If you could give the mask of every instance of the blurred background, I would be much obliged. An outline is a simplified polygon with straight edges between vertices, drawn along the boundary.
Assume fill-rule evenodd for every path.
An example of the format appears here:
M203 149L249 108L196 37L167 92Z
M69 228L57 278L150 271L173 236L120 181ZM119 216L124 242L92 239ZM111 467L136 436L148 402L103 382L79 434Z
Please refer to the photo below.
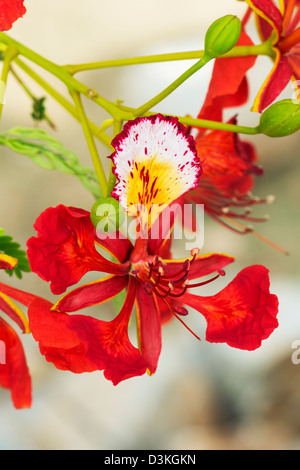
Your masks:
M200 343L176 321L163 329L163 347L157 372L153 377L144 376L131 379L115 387L99 373L77 375L57 370L42 357L32 337L22 336L33 383L33 404L30 410L15 411L8 391L0 389L0 448L34 450L93 449L197 449L201 450L242 449L300 449L300 365L292 364L293 343L300 338L299 247L300 229L299 214L300 186L299 133L282 139L272 139L260 136L242 138L256 144L265 175L257 180L255 194L262 197L272 193L276 199L272 205L256 209L256 214L270 214L270 221L255 227L259 232L290 252L288 257L250 235L240 237L205 218L204 252L224 252L236 257L236 262L227 269L227 278L201 291L201 295L218 291L234 277L240 269L251 264L263 264L270 269L271 291L279 296L279 328L254 352L240 351L221 344ZM76 63L202 49L205 31L213 21L224 14L236 14L241 18L245 10L245 3L234 0L199 1L157 0L133 0L104 2L100 0L25 0L27 14L17 22L8 34L57 64ZM90 210L94 199L74 177L56 172L47 172L37 167L26 157L2 147L0 151L1 190L0 226L26 249L26 239L35 234L33 225L38 215L48 207L61 203ZM139 106L155 95L187 69L193 62L184 61L133 66L80 73L78 78L110 100L123 100L126 106ZM158 106L156 110L164 113L196 116L204 99L212 68L209 64ZM51 99L46 98L47 112L58 128L54 132L45 122L39 125L55 137L67 148L77 154L83 165L92 166L80 125ZM12 77L9 81L1 123L1 132L16 126L34 126L31 114L31 101ZM23 280L11 279L2 273L2 281L54 300L48 286L34 274L25 274ZM267 58L259 58L255 67L249 74L252 101L272 64ZM243 125L256 125L259 117L246 106L237 110L239 123ZM195 310L189 314L189 325L204 339L205 335L205 322ZM84 102L89 116L98 125L108 117L98 106ZM28 79L27 84L38 97L43 97L45 92ZM105 308L105 314L113 307L104 305L94 313L100 317ZM290 84L281 97L291 98L293 90ZM63 85L45 75L61 92L65 92ZM100 143L99 150L104 157L110 154ZM177 243L174 255L182 251ZM257 38L253 24L252 36ZM236 112L231 109L228 118Z

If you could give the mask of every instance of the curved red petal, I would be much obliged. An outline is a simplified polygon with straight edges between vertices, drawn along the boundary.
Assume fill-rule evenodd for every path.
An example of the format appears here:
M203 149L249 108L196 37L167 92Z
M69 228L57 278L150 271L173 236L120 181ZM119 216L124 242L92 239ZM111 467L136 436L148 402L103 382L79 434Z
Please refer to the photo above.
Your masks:
M136 298L137 322L139 345L140 350L148 365L148 370L151 375L155 373L161 350L161 321L159 309L154 295L148 295L142 287L138 286Z
M277 317L278 309L278 300L276 295L270 293L269 288L270 284L269 281L268 270L264 266L255 265L244 269L240 272L232 282L217 294L209 297L202 297L190 294L184 294L180 300L203 314L207 321L206 339L210 342L224 342L233 347L248 350L254 350L261 346L262 340L267 339L278 325Z
M17 265L18 261L17 259L12 257L5 254L1 254L0 252L0 269L7 269L11 270Z
M215 60L213 71L209 87L205 101L198 116L199 119L207 119L211 120L222 121L223 108L227 107L238 106L244 104L248 97L248 85L245 77L246 73L254 64L256 60L255 56L250 57L224 58L219 58ZM252 41L243 30L237 45L253 45Z
M0 31L6 31L12 28L12 24L19 18L23 16L26 12L26 9L24 5L24 0L0 0Z
M29 293L13 287L0 282L0 292L3 293L8 296L11 297L21 303L27 307L31 304L32 301L38 299L42 300L42 298L33 294Z
M273 102L279 95L281 93L292 77L293 71L287 57L281 54L277 50L277 57L273 67L270 73L261 88L255 100L253 106L251 110L261 112Z
M13 403L17 409L24 408L30 408L32 402L31 389L31 379L28 368L22 344L16 332L0 317L0 344L4 345L5 360L5 364L0 363L0 384L1 386L10 390Z
M42 213L36 221L35 228L38 233L38 237L31 237L27 243L28 249L27 254L32 271L36 272L41 278L47 281L51 281L51 289L54 294L60 294L66 290L66 288L77 283L88 271L101 271L113 274L120 274L128 272L128 267L109 261L99 254L95 247L95 230L90 218L89 212L76 208L60 205L55 208L49 208Z
M22 332L25 333L29 333L28 322L26 317L22 311L19 308L9 297L4 294L0 292L0 310L1 310L6 314L20 327Z
M128 324L134 303L136 291L136 285L134 279L130 283L124 305L116 318L110 322L101 321L93 318L79 315L73 315L69 317L69 322L68 326L76 333L82 342L86 345L87 351L87 358L96 365L99 370L104 370L104 376L115 385L126 379L144 374L147 369L147 363L137 348L132 345L128 336Z
M28 310L29 324L31 332L34 338L39 344L40 350L48 362L52 362L58 369L71 371L75 373L91 372L98 369L86 356L87 349L85 344L81 342L76 333L69 328L69 315L52 311L53 304L44 299L36 299L30 305Z
M97 237L97 232L95 241L97 245L98 245L105 250L121 263L125 262L129 257L130 253L133 248L133 246L130 240L119 231L108 235L104 238Z
M245 0L248 4L258 15L266 20L272 27L277 33L278 38L280 37L282 30L282 25L283 19L282 15L280 11L274 3L270 0Z
M126 287L128 283L128 275L123 276L112 276L95 281L81 286L73 290L66 294L60 299L56 303L53 308L57 311L64 312L71 312L104 302L114 297Z

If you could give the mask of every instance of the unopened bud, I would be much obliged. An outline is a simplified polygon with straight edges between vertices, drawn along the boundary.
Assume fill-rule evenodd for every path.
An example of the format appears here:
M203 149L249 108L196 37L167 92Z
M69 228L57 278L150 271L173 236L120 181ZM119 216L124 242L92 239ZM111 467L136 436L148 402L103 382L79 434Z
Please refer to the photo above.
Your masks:
M260 118L259 129L260 132L270 137L281 137L289 135L294 133L300 129L300 104L295 103L291 100L287 99L275 103L265 110L262 114Z
M238 17L231 15L227 15L214 21L208 29L205 36L205 55L211 59L219 57L225 54L231 50L237 43L239 39L241 32L242 28L240 19Z
M93 224L97 231L101 233L112 233L116 232L123 223L125 219L125 214L123 209L115 198L101 198L92 206L91 213L90 217Z

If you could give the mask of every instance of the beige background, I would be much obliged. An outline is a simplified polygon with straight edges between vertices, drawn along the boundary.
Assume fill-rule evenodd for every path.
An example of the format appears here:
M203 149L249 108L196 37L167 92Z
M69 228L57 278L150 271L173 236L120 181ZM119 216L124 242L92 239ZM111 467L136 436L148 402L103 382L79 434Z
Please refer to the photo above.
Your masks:
M231 349L225 345L199 343L178 323L171 324L163 330L163 348L157 373L151 378L147 376L133 379L114 387L102 377L102 373L78 375L59 371L44 361L31 337L23 338L33 381L33 405L31 410L17 411L11 406L8 392L0 389L0 449L157 449L300 448L299 367L291 363L292 342L300 337L299 294L299 134L282 139L252 138L258 149L265 174L257 183L256 193L261 196L274 193L276 201L272 206L260 208L259 213L270 213L270 222L257 227L261 233L288 249L292 254L287 258L250 236L240 238L206 219L204 252L225 252L237 257L237 261L228 272L226 282L235 276L239 269L250 264L261 263L270 268L272 291L278 294L280 302L280 326L259 350L250 353ZM233 0L188 0L181 2L174 0L137 0L104 2L100 0L24 0L29 12L19 20L8 34L58 64L76 63L158 53L201 49L205 31L213 20L227 13L242 15L245 9L244 3ZM0 225L25 247L27 239L34 234L33 225L38 215L46 208L60 203L90 209L93 199L73 177L55 172L45 172L21 156L1 147ZM136 66L85 73L77 76L110 100L123 99L128 106L139 106L164 88L189 66L191 62ZM204 98L211 70L209 65L157 107L158 112L196 115ZM50 98L46 100L48 113L58 126L55 134L45 124L40 125L80 157L82 164L91 165L80 126ZM32 126L30 101L12 79L9 83L1 124L2 131L18 125ZM27 274L22 282L12 278L13 285L53 299L48 286L33 274ZM259 59L250 74L252 100L271 65L268 59ZM255 125L259 117L245 108L238 110L240 124ZM205 322L194 312L189 317L190 325L204 338ZM99 125L107 116L101 109L88 103L87 108L90 117ZM103 306L94 313L100 316L109 314L111 307ZM44 93L29 80L27 84L40 97ZM207 292L216 292L221 284L208 287ZM289 85L282 96L290 97L292 90ZM109 153L100 144L99 149L104 158ZM61 92L65 89L53 79ZM10 280L1 274L3 282ZM182 255L179 243L176 250Z

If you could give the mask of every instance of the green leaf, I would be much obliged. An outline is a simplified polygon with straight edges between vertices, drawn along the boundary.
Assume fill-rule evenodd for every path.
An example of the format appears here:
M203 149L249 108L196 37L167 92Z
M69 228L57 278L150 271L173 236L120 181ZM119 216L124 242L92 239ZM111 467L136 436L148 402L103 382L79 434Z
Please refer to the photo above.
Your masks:
M58 170L63 173L72 175L77 177L83 186L91 192L95 199L101 198L101 190L94 170L80 164L78 157L72 152L68 150L59 142L51 136L45 130L30 128L16 127L0 134L0 145L8 147L16 152L28 157L37 165L46 170Z
M5 270L5 272L11 276L14 274L20 279L22 278L22 272L31 272L30 268L26 253L24 250L20 249L20 244L14 241L11 236L5 234L4 229L0 228L0 253L8 255L18 259L18 264L11 270Z

